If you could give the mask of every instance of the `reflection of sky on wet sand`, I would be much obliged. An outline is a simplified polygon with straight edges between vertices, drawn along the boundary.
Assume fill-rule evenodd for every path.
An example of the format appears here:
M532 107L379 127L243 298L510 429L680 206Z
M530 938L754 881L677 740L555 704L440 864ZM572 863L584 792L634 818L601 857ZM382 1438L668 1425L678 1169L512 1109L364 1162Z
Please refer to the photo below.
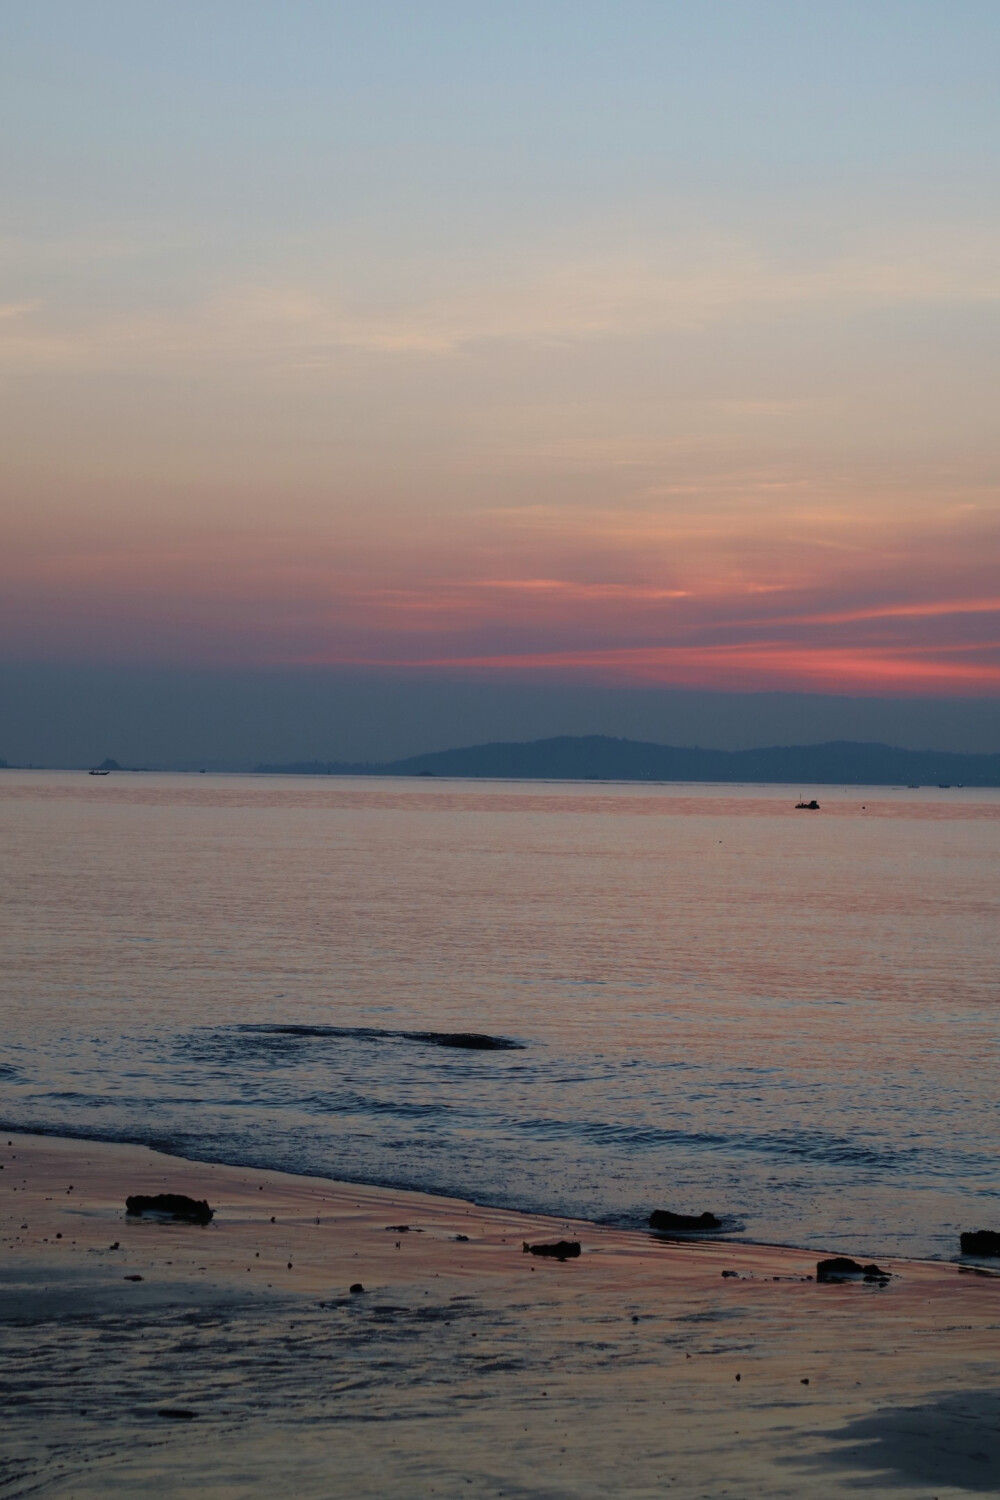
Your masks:
M324 1497L447 1494L578 1496L732 1493L823 1500L945 1483L981 1493L982 1453L995 1460L995 1402L987 1398L997 1285L944 1266L897 1261L888 1287L826 1286L814 1282L815 1255L766 1246L662 1245L647 1235L471 1208L470 1204L210 1166L128 1148L20 1137L3 1153L6 1173L20 1167L30 1230L5 1250L0 1325L4 1377L19 1397L8 1404L0 1474L89 1495L175 1493L194 1473L199 1487ZM210 1229L124 1222L120 1192L124 1180L139 1190L181 1189L206 1195L219 1211ZM583 1241L581 1257L561 1265L524 1256L521 1243L567 1233ZM402 1236L385 1228L400 1218L411 1226Z

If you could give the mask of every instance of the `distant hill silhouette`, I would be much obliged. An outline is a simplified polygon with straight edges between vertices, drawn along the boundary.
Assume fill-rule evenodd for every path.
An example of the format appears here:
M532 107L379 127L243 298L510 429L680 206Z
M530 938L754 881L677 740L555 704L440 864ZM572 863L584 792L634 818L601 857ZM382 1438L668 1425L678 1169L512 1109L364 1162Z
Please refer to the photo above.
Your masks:
M837 741L818 745L782 746L740 751L668 746L603 736L561 737L522 743L494 743L425 754L385 763L306 762L257 766L258 773L319 775L426 776L502 779L744 782L811 784L1000 786L1000 755L907 750L880 744Z

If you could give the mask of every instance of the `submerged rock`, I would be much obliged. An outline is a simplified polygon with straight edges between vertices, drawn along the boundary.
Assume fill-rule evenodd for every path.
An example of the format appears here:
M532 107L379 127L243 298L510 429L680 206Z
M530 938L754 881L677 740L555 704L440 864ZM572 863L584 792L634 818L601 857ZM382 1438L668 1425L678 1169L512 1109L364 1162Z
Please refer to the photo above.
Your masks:
M817 1263L816 1282L843 1282L860 1279L869 1282L887 1282L891 1275L873 1263L863 1265L849 1257L840 1256L826 1259Z
M988 1230L979 1230L960 1233L961 1253L993 1257L1000 1257L1000 1232Z
M195 1200L183 1194L163 1193L154 1195L133 1195L126 1198L126 1213L133 1217L149 1215L172 1219L176 1221L207 1225L215 1215L206 1200Z
M722 1228L721 1222L713 1213L706 1211L698 1215L681 1214L664 1210L656 1210L648 1217L648 1224L653 1230L670 1231L697 1232L717 1231Z
M579 1257L581 1253L581 1242L561 1240L553 1243L541 1243L532 1245L527 1242L523 1242L523 1253L529 1253L536 1256L554 1258L560 1261Z
M417 1041L448 1048L475 1050L523 1050L523 1044L511 1038L471 1032L400 1032L395 1034L407 1040Z

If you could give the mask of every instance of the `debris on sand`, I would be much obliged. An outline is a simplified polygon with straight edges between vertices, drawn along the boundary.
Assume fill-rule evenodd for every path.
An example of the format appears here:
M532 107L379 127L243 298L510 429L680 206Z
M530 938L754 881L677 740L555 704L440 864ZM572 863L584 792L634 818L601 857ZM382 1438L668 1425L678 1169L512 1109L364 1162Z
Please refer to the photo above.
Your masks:
M523 1241L523 1253L529 1253L533 1255L557 1259L561 1262L571 1258L578 1258L581 1253L581 1242L561 1240L557 1242L533 1244Z
M840 1256L825 1259L817 1263L816 1278L817 1282L840 1283L857 1280L872 1283L887 1284L891 1275L874 1263L863 1265L849 1257Z
M196 1200L183 1194L163 1193L154 1195L133 1195L126 1198L126 1212L130 1217L153 1216L171 1219L175 1221L207 1225L215 1215L206 1200Z

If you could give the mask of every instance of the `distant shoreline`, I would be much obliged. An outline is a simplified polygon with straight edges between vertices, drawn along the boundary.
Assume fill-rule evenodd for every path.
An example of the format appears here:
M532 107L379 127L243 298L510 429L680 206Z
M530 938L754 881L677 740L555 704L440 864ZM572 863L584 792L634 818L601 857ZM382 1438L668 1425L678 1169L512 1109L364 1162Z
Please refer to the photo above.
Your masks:
M109 756L95 766L53 767L13 766L0 761L0 768L15 770L54 769L87 771L100 776L124 771L149 773L273 775L319 777L409 777L481 780L737 785L842 786L889 786L915 790L1000 786L1000 753L967 753L908 749L877 743L842 741L733 750L668 745L604 736L562 736L526 742L496 742L431 752L389 761L300 760L256 763L229 761L194 760L155 765L126 765Z
M718 784L886 785L910 787L1000 786L1000 754L990 755L903 749L886 745L847 741L735 751L670 746L602 736L563 737L527 742L500 742L436 752L383 763L301 761L257 765L258 774L330 776L441 776L477 779L608 781L660 783L699 782Z

